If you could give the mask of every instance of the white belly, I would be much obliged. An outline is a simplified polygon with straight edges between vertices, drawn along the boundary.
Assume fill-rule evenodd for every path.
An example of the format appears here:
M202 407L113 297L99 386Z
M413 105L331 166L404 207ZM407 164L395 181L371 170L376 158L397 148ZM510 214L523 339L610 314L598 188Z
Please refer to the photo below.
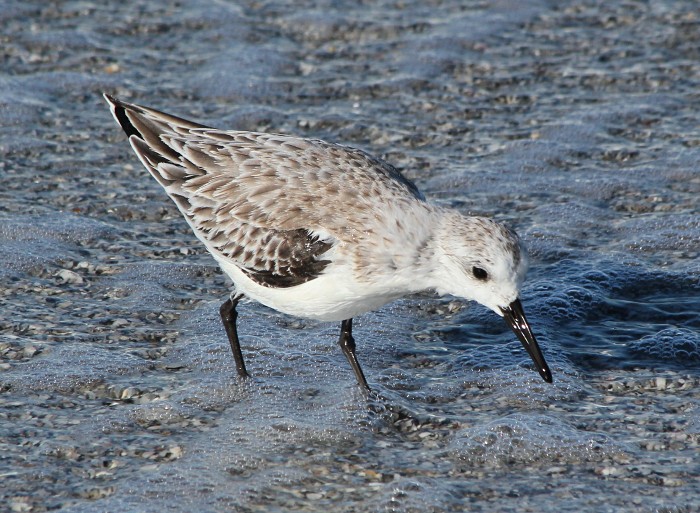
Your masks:
M398 285L394 280L383 280L379 283L358 283L351 272L342 272L336 267L316 278L300 285L286 288L277 288L262 286L250 279L237 267L229 262L219 260L220 267L234 282L237 292L242 294L280 312L299 317L325 321L338 321L345 320L378 308L412 291Z

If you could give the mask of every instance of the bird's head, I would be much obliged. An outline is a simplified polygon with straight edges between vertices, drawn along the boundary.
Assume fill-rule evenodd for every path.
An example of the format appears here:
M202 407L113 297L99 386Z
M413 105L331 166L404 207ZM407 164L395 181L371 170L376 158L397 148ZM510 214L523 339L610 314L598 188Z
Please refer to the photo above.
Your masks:
M552 381L551 374L522 309L519 297L520 288L524 280L528 267L527 253L517 234L503 224L484 217L466 217L456 212L446 212L442 220L437 247L437 291L441 294L448 294L476 301L503 317L527 350L543 379L548 382Z

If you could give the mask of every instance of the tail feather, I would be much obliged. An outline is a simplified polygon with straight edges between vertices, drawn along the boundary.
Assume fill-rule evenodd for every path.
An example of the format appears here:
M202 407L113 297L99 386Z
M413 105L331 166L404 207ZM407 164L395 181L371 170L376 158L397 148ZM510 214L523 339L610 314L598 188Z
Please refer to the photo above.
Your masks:
M155 150L145 141L141 138L133 135L129 137L129 141L135 153L144 165L161 186L167 188L174 181L169 177L172 175L166 175L160 171L159 167L170 162L165 160L160 152Z
M109 105L114 117L129 138L135 137L143 141L151 148L161 155L161 162L167 161L180 163L180 154L168 145L161 137L165 134L172 134L178 132L177 128L188 130L192 128L206 128L204 126L151 109L124 102L106 94L104 96Z
M133 125L126 114L126 109L127 105L119 100L105 93L104 96L110 106L110 109L114 117L125 132L128 138L134 135L142 138L142 135Z
M139 135L138 131L127 116L127 113L151 119L153 121L158 120L160 125L169 126L173 131L181 132L175 128L185 129L182 133L192 129L205 129L212 128L182 118L153 109L125 102L105 93L103 96L108 103L115 118L129 136L134 135Z

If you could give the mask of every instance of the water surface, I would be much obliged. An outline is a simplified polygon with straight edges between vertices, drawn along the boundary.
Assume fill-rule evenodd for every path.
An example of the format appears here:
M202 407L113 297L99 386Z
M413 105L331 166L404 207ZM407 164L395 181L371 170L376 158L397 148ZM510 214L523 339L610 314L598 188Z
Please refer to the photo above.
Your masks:
M700 510L698 465L700 385L700 146L698 20L695 2L371 2L58 2L6 1L0 13L3 59L0 71L0 474L3 504L13 511L110 512L393 511L397 512L518 511L569 512ZM552 386L542 382L504 322L478 305L427 295L407 298L356 319L355 334L367 378L383 399L366 402L337 346L338 326L286 317L252 302L240 306L240 334L252 381L239 383L217 312L229 285L158 185L137 162L100 95L104 91L219 127L289 133L357 146L391 161L436 202L510 222L530 246L532 262L522 301L555 377Z

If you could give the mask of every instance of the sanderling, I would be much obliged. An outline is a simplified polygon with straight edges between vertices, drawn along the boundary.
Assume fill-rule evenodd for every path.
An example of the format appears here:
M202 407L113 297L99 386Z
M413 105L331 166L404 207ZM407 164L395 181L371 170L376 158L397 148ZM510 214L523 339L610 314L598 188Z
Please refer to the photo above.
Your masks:
M485 217L467 217L452 209L430 204L411 181L390 165L358 149L316 140L277 134L218 130L105 95L115 118L126 133L137 156L178 207L199 240L206 246L236 288L219 309L240 377L248 377L238 338L236 304L244 295L283 313L325 321L342 321L339 343L361 386L370 390L356 356L356 346L352 333L352 318L408 294L428 290L477 301L503 317L526 349L546 383L553 378L522 309L518 293L527 271L527 255L517 235L505 226Z

